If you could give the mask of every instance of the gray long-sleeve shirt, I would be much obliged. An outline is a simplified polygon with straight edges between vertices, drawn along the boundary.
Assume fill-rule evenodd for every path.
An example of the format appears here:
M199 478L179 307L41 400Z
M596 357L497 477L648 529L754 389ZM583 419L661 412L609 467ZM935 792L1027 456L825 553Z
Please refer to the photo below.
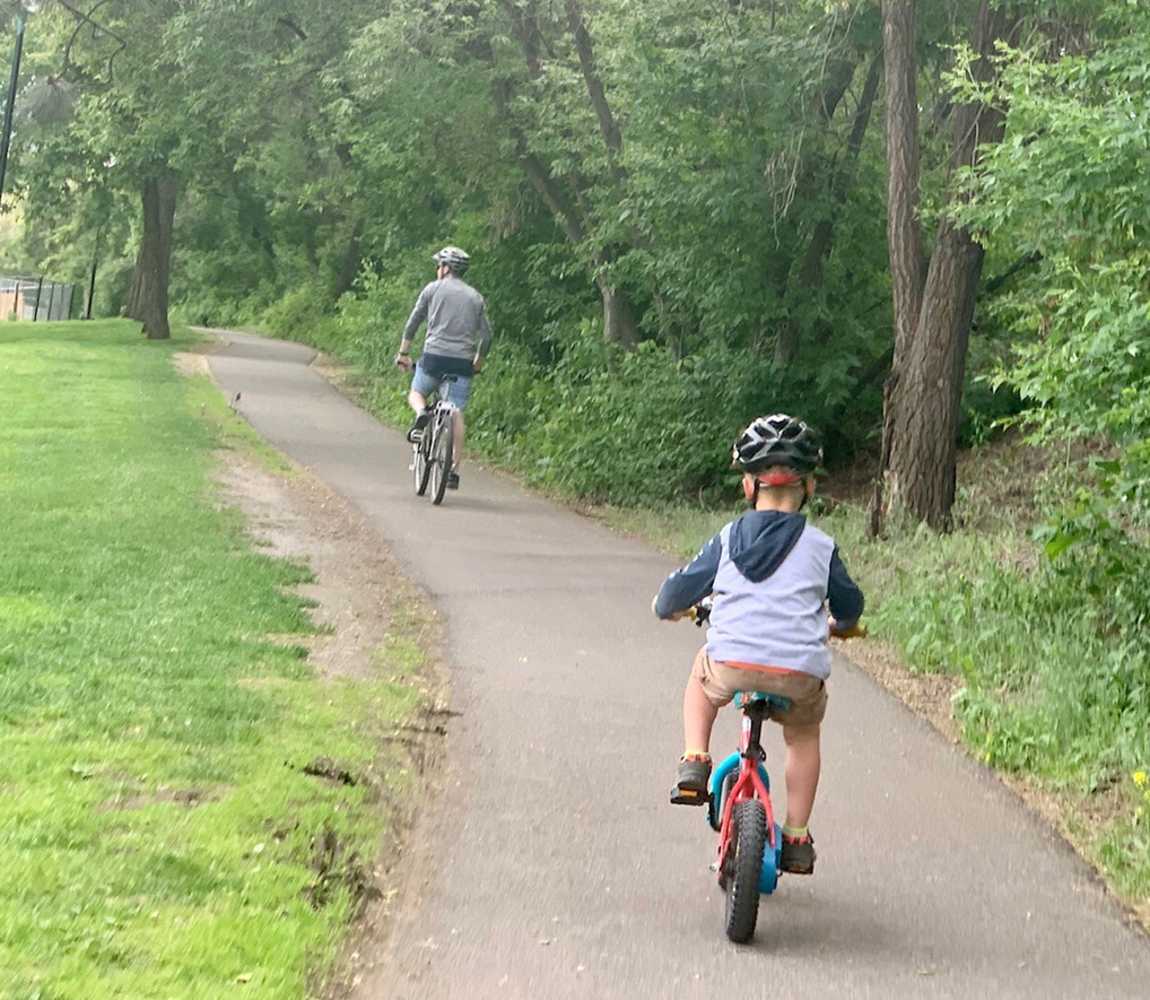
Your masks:
M449 275L424 287L404 328L404 340L412 340L420 325L426 320L428 331L423 352L446 358L472 359L485 356L490 345L492 334L486 315L484 299L476 290L455 276Z

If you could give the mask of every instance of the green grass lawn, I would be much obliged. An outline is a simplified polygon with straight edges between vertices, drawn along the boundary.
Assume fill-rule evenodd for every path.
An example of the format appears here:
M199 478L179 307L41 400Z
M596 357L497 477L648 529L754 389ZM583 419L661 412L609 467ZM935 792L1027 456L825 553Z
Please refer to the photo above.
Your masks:
M172 345L143 342L129 323L0 324L0 469L0 496L5 526L0 564L0 931L0 995L6 998L303 997L316 990L354 906L351 892L338 877L322 881L314 865L314 842L328 831L370 860L384 823L368 785L339 785L301 773L300 766L323 754L356 771L378 757L377 732L414 709L416 690L386 681L332 683L316 677L299 650L268 639L313 631L301 601L286 588L306 578L305 568L259 555L244 536L238 515L213 503L211 471L220 428L201 417L203 389L185 382L171 365Z

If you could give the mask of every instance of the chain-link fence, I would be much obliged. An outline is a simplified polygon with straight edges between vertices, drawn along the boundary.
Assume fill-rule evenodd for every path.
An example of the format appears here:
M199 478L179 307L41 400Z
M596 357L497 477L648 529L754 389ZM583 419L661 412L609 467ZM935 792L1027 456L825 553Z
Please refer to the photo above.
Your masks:
M56 321L69 319L72 315L75 284L54 282L41 276L28 277L0 275L0 319L38 321Z

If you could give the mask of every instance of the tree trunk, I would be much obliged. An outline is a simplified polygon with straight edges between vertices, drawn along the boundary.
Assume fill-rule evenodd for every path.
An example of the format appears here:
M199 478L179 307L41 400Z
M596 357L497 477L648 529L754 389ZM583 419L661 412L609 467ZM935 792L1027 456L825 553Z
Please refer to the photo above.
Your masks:
M589 99L599 124L600 131L616 181L624 179L625 173L622 163L623 142L621 133L607 98L604 86L597 67L592 39L586 27L581 7L577 0L566 0L569 27L573 35Z
M132 282L128 294L126 310L128 316L141 322L148 339L169 339L170 335L168 312L173 223L178 191L178 181L174 174L166 173L145 178L142 187L143 229Z
M636 323L631 305L627 296L609 283L604 277L600 276L596 280L602 298L603 308L604 338L609 342L630 351L634 348L638 339Z
M893 293L896 369L900 356L913 336L920 312L924 279L924 263L919 215L919 189L920 159L916 81L917 65L915 50L915 0L883 0L883 27L887 109L886 126L888 170L888 241Z
M890 440L886 508L900 507L936 530L949 530L956 485L955 472L962 386L976 291L983 260L983 250L966 231L946 221L939 236L924 292L921 321L907 350L890 398Z
M359 275L362 258L362 247L363 219L360 217L355 220L348 235L343 254L332 284L332 300L336 301L352 288Z
M970 330L984 254L969 232L946 217L941 225L914 328L907 341L900 343L897 327L894 359L884 415L885 501L872 514L881 528L882 513L897 507L937 530L949 530L955 491L956 452L962 390ZM980 144L1000 141L1004 119L997 109L967 104L954 108L951 169L977 163ZM981 0L972 45L980 57L971 69L977 79L988 80L995 71L990 59L997 39L1015 36L1019 20L1007 9L991 9L990 0ZM892 273L895 269L896 248L891 243ZM896 319L900 309L896 290Z

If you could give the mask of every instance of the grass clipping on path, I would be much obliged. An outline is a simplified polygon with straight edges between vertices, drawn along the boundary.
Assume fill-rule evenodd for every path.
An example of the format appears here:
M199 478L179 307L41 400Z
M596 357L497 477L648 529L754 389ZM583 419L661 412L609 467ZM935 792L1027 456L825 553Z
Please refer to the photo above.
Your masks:
M344 926L358 904L353 856L372 858L383 821L369 783L333 781L303 771L316 758L336 760L354 776L378 757L377 734L410 712L419 696L413 688L378 680L322 681L284 636L314 632L301 600L288 589L306 578L306 569L253 552L236 513L215 509L211 484L211 451L220 443L218 426L199 418L203 393L183 382L170 363L172 346L143 342L127 323L7 325L0 328L0 395L7 401L0 433L5 540L0 570L0 703L4 731L0 777L0 997L107 997L304 996L334 956ZM349 877L332 878L333 850Z

